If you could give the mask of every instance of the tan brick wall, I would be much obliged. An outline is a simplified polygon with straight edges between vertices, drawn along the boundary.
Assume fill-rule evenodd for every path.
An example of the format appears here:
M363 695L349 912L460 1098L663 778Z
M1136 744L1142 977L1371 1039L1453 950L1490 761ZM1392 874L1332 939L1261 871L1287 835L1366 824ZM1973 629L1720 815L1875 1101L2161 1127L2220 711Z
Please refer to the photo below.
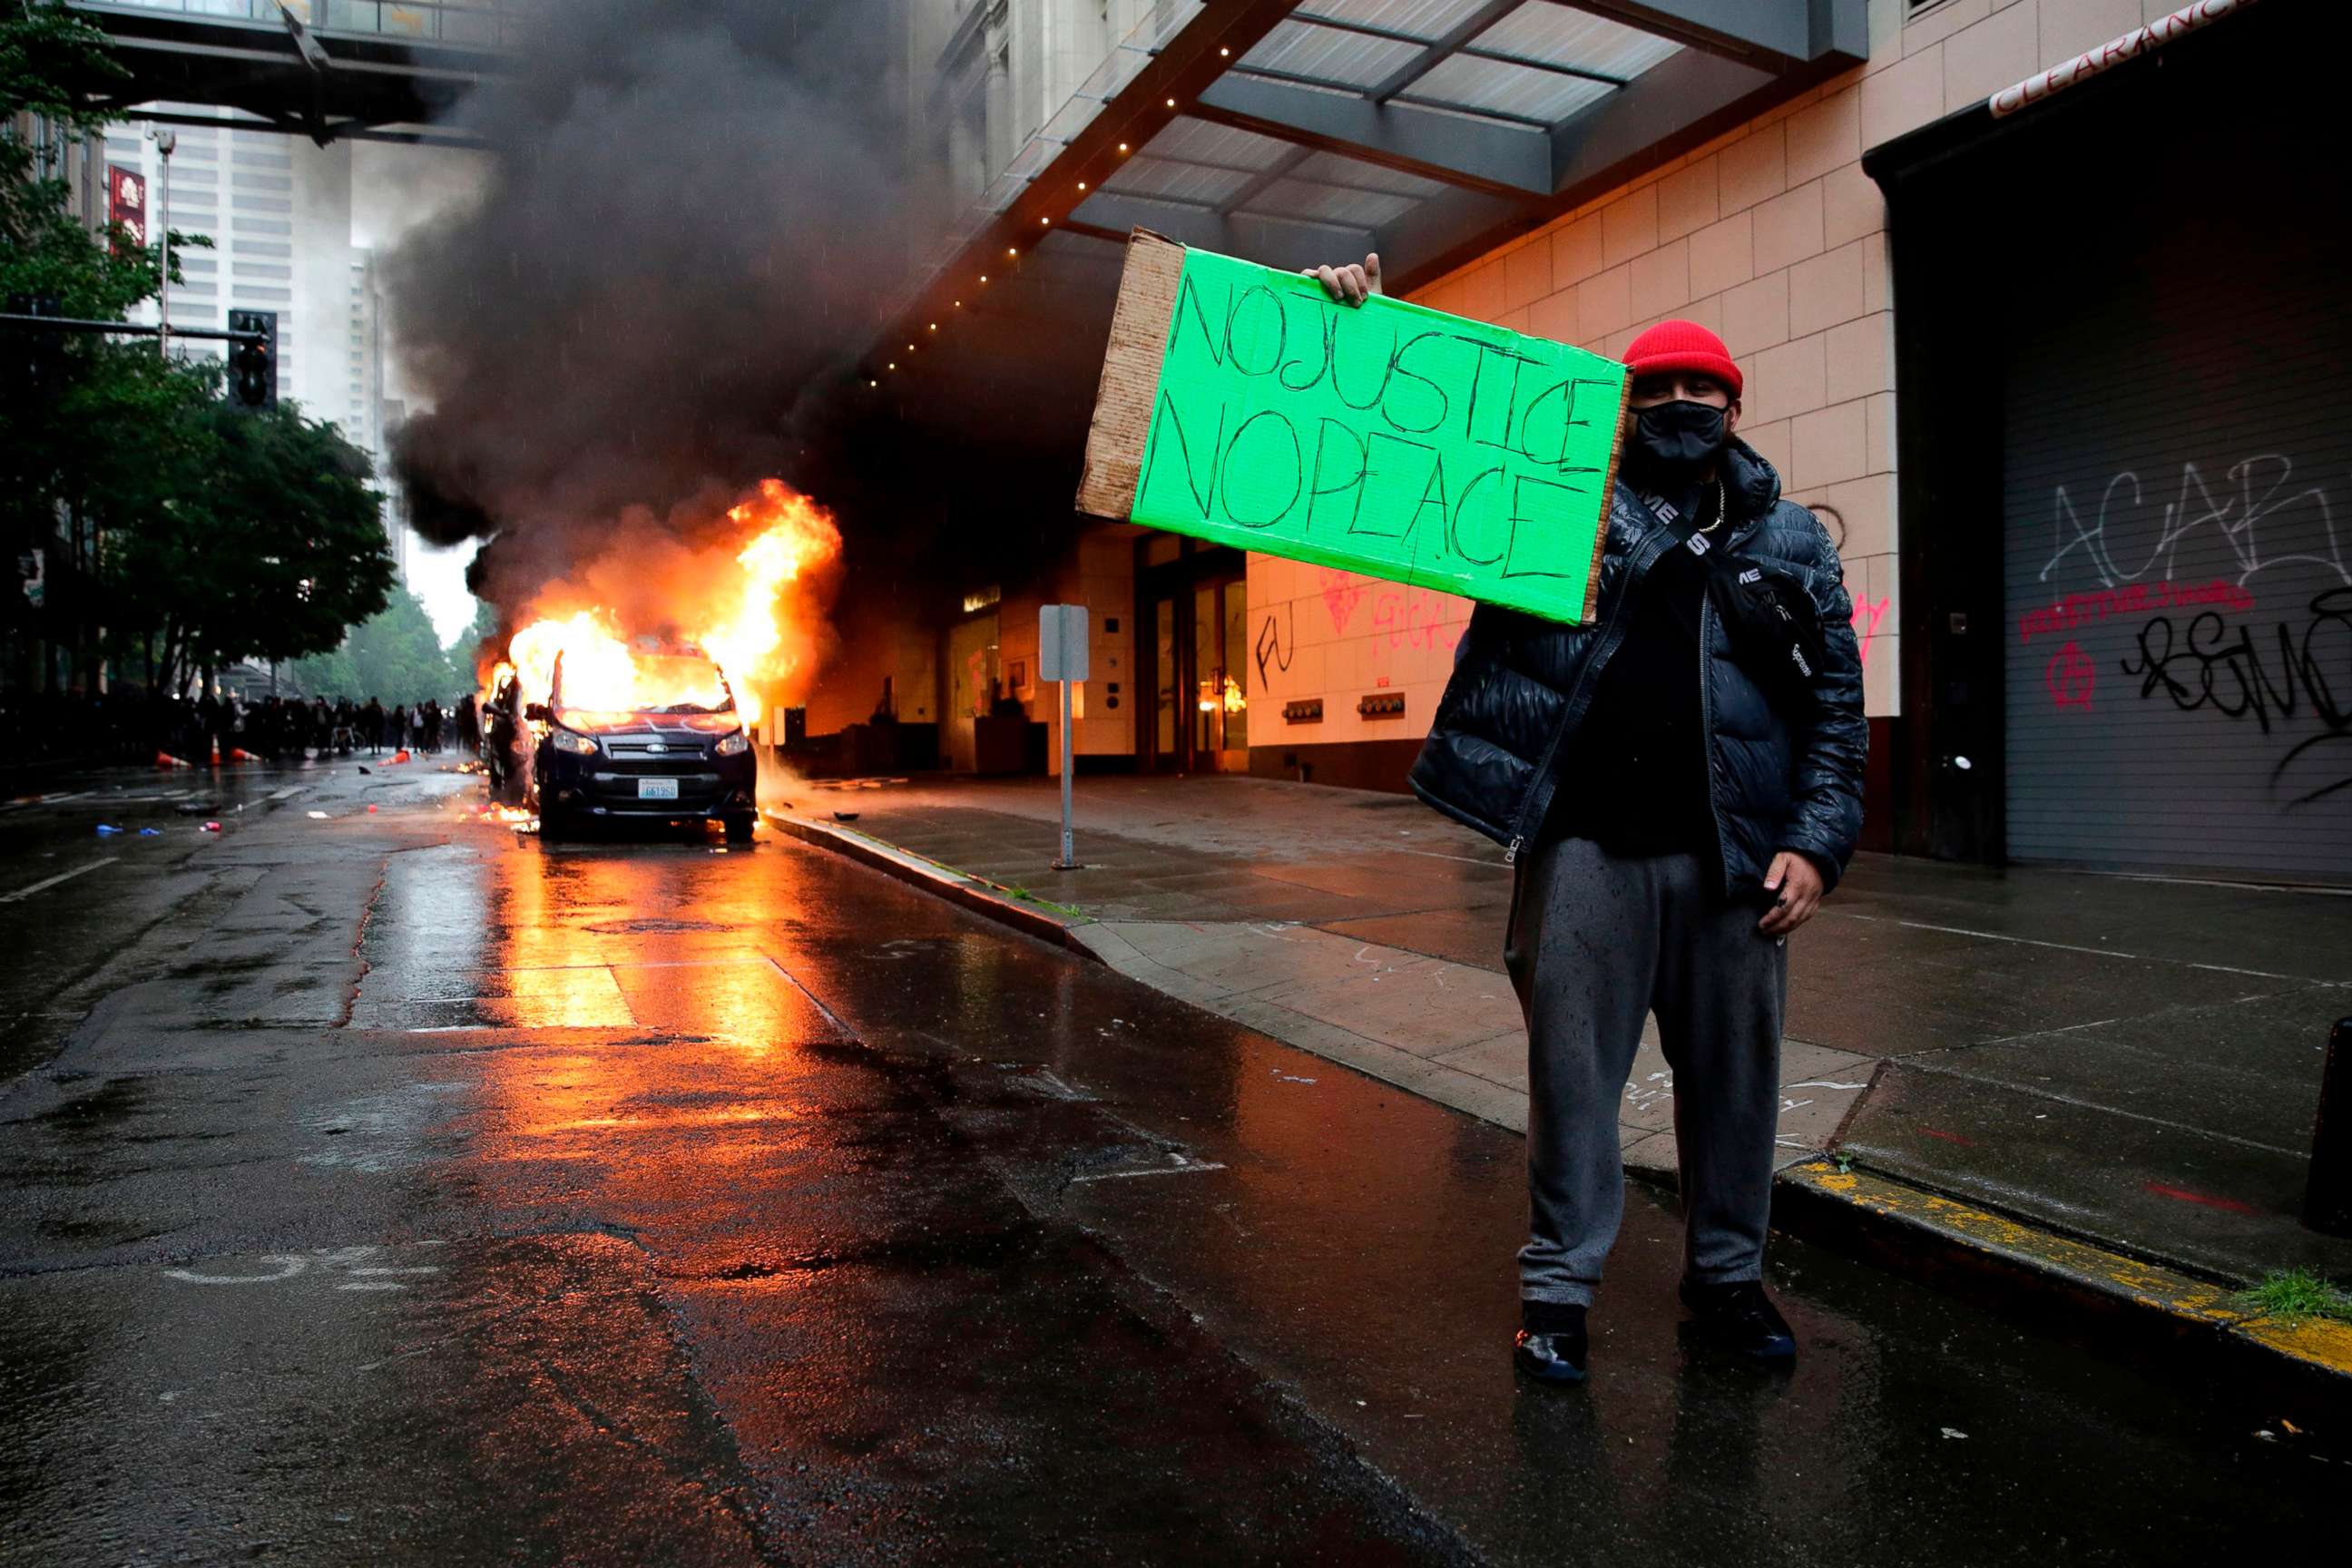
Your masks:
M1820 512L1840 543L1864 653L1866 710L1874 717L1899 712L1894 310L1880 191L1860 166L1863 152L2176 8L2180 0L1948 0L1905 21L1903 0L1871 0L1871 55L1866 64L1416 292L1418 301L1618 357L1639 331L1666 316L1689 317L1721 333L1748 378L1740 432L1780 470L1786 494ZM1287 670L1270 665L1260 703L1275 716L1288 698L1323 696L1328 718L1319 727L1253 723L1257 743L1356 741L1424 733L1469 605L1433 593L1408 597L1395 585L1254 555L1249 572L1253 623L1291 627L1298 648ZM1358 720L1357 697L1384 684L1408 692L1403 725ZM1403 605L1403 632L1360 614L1386 595Z
M1134 542L1139 531L1126 525L1095 526L1082 533L1050 588L1055 602L1083 605L1088 608L1089 679L1073 688L1073 752L1076 756L1134 754L1138 703L1149 703L1149 694L1139 691L1136 668ZM1038 657L1039 600L1023 603L1016 617L1008 600L1001 633L1001 657L1007 666L1016 658L1024 662L1026 685L1016 692L1031 720L1048 725L1048 772L1059 773L1060 694L1057 685L1043 679Z

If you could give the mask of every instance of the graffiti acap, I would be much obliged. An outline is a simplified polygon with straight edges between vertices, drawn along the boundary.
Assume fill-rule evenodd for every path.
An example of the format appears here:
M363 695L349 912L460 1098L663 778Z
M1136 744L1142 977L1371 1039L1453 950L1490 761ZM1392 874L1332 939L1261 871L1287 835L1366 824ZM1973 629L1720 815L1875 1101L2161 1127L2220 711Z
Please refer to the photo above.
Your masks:
M2111 588L2154 574L2175 578L2180 547L2202 531L2224 545L2239 569L2235 581L2242 585L2263 570L2294 562L2311 563L2333 571L2340 582L2352 584L2325 489L2315 486L2288 492L2294 464L2284 454L2263 454L2243 459L2227 469L2228 484L2218 498L2194 461L2183 462L2176 496L2162 504L2159 526L2143 560L2118 559L2111 529L2147 505L2138 473L2129 469L2116 474L2101 490L2095 514L2086 521L2064 484L2055 487L2053 511L2053 549L2039 574L2046 582L2068 557L2079 552L2100 584ZM2263 526L2267 520L2305 502L2315 508L2320 549L2266 555L2263 544Z

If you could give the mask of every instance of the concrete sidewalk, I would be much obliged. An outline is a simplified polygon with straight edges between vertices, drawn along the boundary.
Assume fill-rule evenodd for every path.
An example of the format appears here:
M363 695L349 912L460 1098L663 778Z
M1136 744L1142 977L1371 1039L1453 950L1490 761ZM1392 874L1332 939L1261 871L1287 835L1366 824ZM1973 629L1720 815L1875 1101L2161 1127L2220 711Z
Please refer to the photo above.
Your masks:
M2352 1244L2313 1235L2297 1223L2327 1026L2352 1011L2352 897L2036 870L2002 872L1866 855L1791 951L1792 979L1780 1139L1788 1166L1832 1152L1858 1170L2222 1284L2294 1266L2352 1278ZM1058 795L1050 780L803 784L780 816L839 846L920 858L1160 990L1451 1106L1523 1131L1526 1079L1523 1024L1499 958L1512 882L1498 847L1405 797L1245 778L1081 780L1076 872L1055 872ZM1620 1114L1628 1167L1671 1179L1674 1079L1652 1037L1637 1061Z

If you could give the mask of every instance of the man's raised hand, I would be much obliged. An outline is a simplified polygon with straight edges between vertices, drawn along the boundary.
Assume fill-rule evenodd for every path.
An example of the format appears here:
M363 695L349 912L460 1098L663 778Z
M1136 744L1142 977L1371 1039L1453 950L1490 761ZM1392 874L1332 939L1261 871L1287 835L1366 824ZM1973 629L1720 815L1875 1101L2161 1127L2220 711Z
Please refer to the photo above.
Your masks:
M1360 304L1366 298L1381 294L1380 261L1376 252L1366 256L1362 264L1326 265L1301 269L1305 275L1317 279L1335 300L1352 305Z

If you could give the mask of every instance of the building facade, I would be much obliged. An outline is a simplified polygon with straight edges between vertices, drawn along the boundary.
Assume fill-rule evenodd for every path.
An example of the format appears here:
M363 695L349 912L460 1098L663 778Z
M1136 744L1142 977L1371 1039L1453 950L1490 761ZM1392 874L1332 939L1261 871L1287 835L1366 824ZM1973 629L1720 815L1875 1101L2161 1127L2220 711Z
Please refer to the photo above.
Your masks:
M236 128L230 116L198 106L164 104L156 107L179 114L219 119L217 126L175 125L167 198L161 153L144 123L116 123L93 153L107 165L132 170L144 179L150 229L158 237L168 227L211 242L174 250L183 280L169 290L173 328L222 329L232 309L277 312L278 394L299 403L309 416L331 422L374 462L378 486L393 489L387 472L386 337L383 292L372 251L352 242L352 145L343 142L321 148L299 136ZM398 496L390 497L385 526L404 569L408 543ZM174 341L175 353L220 361L226 350L218 340ZM133 312L132 320L152 324L160 313L152 300Z
M2352 553L2334 512L2352 491L2340 174L2306 172L2347 26L2341 8L2210 0L1889 0L1778 7L1814 28L1860 22L1751 111L1662 119L1645 155L1610 146L1625 177L1574 186L1579 148L1636 132L1604 117L1651 92L1697 99L1737 40L1692 38L1704 5L1318 0L1164 97L1168 115L1117 145L1114 174L1067 209L1041 209L1046 246L1107 250L1135 224L1276 265L1359 259L1368 237L1393 250L1410 299L1612 356L1659 319L1687 316L1719 332L1748 374L1741 430L1841 548L1872 728L1868 844L1917 854L2148 873L2352 882ZM941 630L938 702L945 731L1015 703L1051 732L1055 693L1034 683L1034 604L1060 595L1091 605L1097 641L1076 744L1083 766L1249 773L1399 789L1444 685L1471 607L1443 593L1076 519L1061 565ZM1088 145L1083 115L1020 95L1022 50L1115 9L1172 50L1198 7L940 5L979 43L956 102L987 110L951 133L987 218L1036 199L1021 160ZM1549 136L1562 198L1520 205L1468 246L1431 241L1437 216L1492 202L1500 167L1450 150L1523 144L1527 128ZM1115 41L1080 111L1122 112ZM1434 116L1471 124L1439 153L1411 141ZM983 73L992 58L1009 71L1003 125ZM945 741L952 766L982 765L973 746Z

